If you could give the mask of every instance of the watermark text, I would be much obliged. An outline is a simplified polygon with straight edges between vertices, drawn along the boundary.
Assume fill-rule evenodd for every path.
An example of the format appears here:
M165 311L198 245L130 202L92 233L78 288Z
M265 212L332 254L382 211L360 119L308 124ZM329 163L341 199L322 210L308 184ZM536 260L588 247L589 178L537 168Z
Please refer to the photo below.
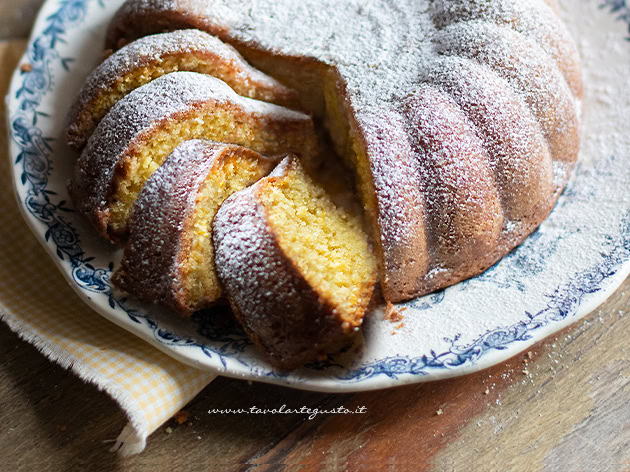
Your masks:
M363 406L359 406L352 409L349 409L343 406L328 409L312 408L304 406L297 408L289 408L284 404L278 408L260 408L254 405L248 409L239 408L235 409L230 408L224 409L212 409L208 410L208 414L220 414L224 415L233 414L250 414L255 415L278 414L297 414L306 415L309 420L314 419L317 415L338 414L363 414L367 413L367 407Z

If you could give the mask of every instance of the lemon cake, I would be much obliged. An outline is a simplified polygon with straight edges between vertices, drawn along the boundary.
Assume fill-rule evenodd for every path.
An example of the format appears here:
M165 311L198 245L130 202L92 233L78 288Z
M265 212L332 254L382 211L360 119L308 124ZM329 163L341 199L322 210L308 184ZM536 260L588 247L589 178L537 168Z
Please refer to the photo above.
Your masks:
M213 236L217 272L234 313L247 333L274 366L290 369L315 359L342 346L358 331L372 299L377 275L376 263L360 220L335 206L321 188L313 183L295 157L286 157L271 174L252 186L234 194L223 203L214 219Z
M208 139L245 146L266 155L294 152L307 160L317 155L317 141L311 116L272 104L239 96L225 82L210 76L192 72L175 72L161 77L135 90L118 102L100 123L76 163L70 189L75 206L92 224L101 235L114 242L124 239L127 233L127 225L133 205L145 182L179 144L189 139Z
M283 156L265 157L247 148L203 140L191 140L180 145L150 177L135 203L130 224L129 238L119 267L112 278L115 285L141 299L153 303L162 303L183 316L190 316L193 312L210 307L222 297L222 289L215 274L214 253L211 237L211 225L221 203L232 194L251 185L271 172Z
M226 0L126 0L109 25L106 47L116 48L139 37L159 31L197 27L235 47L249 63L298 91L302 106L324 121L341 157L353 169L377 253L383 294L388 301L400 302L440 289L485 271L524 240L549 214L566 184L579 152L583 87L579 54L554 0L348 0L341 9L337 0L245 0L237 3Z

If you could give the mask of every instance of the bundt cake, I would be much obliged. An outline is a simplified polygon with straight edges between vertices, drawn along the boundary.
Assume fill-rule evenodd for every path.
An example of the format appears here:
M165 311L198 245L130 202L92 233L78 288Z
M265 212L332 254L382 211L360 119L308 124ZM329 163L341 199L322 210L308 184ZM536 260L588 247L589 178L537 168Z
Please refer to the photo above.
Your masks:
M98 124L115 103L133 90L163 75L177 71L191 71L212 75L224 81L239 95L291 107L297 107L297 93L250 66L233 47L206 33L196 30L181 30L142 38L112 54L91 73L76 99L68 116L66 130L66 141L71 149L80 152Z
M252 186L229 197L217 212L213 226L213 237L217 272L236 316L251 339L256 343L272 364L280 368L291 369L342 346L360 326L371 301L377 276L376 263L360 220L337 208L322 190L306 174L295 157L286 157L271 174Z
M221 203L230 195L251 185L271 172L282 157L266 158L248 148L202 140L192 140L181 144L149 178L135 203L129 227L129 237L120 266L112 278L115 285L145 301L164 304L184 316L189 316L194 312L211 306L222 296L222 290L215 274L214 255L210 232L213 219Z
M339 153L354 172L379 259L382 292L388 301L397 302L413 298L482 272L515 247L543 221L565 186L579 149L582 82L578 52L557 12L555 0L348 0L341 9L336 0L246 0L236 3L225 0L126 0L109 25L106 45L114 49L147 34L184 28L199 28L234 46L252 65L300 92L301 105L324 120Z
M70 190L76 208L89 219L100 234L112 241L119 241L126 237L128 220L134 203L145 182L162 163L174 148L186 140L202 138L242 145L264 154L296 153L306 160L311 159L317 154L317 144L312 121L308 115L271 104L239 96L222 81L213 77L192 72L175 72L161 77L135 90L118 102L99 124L76 163Z

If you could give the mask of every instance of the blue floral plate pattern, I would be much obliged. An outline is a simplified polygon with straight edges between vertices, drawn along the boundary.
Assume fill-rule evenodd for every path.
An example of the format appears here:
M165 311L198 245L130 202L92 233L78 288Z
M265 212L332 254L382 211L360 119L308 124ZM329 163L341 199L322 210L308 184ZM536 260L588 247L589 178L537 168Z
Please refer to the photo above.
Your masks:
M584 136L580 161L570 183L551 216L525 243L484 274L445 290L398 306L404 315L404 327L384 320L382 308L371 314L360 338L337 354L288 374L276 371L267 364L229 316L199 313L189 321L178 319L162 309L119 296L108 281L121 255L96 237L81 218L74 213L65 188L74 158L61 139L65 114L75 94L99 58L107 21L123 0L47 0L41 11L22 61L33 67L16 69L7 100L12 168L17 199L27 222L81 298L98 313L179 360L223 375L282 384L297 388L334 392L367 390L464 375L501 362L590 313L622 283L630 271L630 136L625 129L630 121L630 85L627 72L630 61L630 9L625 0L562 0L562 13L579 42L584 64L587 95L584 104Z

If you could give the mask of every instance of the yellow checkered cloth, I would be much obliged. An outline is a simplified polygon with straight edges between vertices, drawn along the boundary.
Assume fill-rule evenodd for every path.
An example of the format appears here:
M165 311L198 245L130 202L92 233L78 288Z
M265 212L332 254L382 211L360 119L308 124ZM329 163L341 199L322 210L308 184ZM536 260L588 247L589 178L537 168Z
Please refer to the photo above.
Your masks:
M106 320L86 306L66 283L64 278L24 222L15 202L10 175L4 102L0 106L0 238L0 318L21 337L34 345L49 358L67 368L109 394L118 402L129 418L129 425L124 429L114 447L125 455L139 452L144 449L148 435L176 413L204 388L215 376L180 363L138 338ZM6 96L10 76L23 52L26 44L22 41L0 41L0 96Z

